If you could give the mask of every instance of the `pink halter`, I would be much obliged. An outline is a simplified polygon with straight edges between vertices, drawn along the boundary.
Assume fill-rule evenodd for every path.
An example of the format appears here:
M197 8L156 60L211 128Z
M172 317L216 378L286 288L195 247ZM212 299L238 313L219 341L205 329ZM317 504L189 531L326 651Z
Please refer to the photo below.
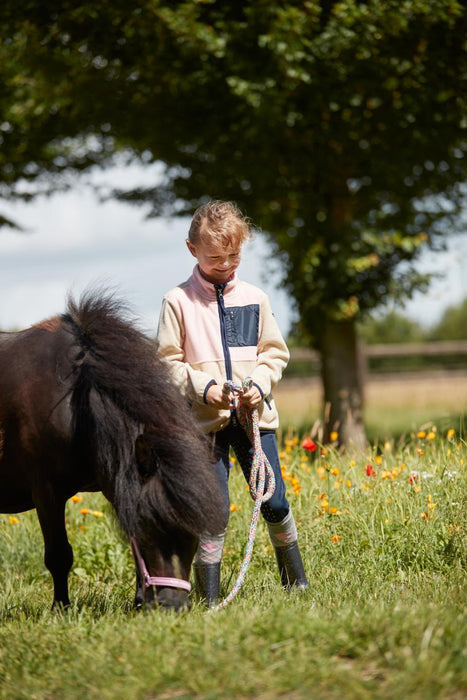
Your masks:
M191 585L187 580L177 578L167 577L150 576L147 567L134 537L130 537L130 543L133 556L137 569L142 580L143 590L143 595L148 587L153 586L171 587L185 590L190 593L191 589Z

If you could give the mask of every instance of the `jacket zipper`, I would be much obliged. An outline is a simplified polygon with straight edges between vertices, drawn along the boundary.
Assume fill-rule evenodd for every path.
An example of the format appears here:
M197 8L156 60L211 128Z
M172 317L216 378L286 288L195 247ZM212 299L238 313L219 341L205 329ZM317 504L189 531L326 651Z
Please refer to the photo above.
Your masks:
M225 321L226 311L223 294L226 284L226 283L218 285L214 285L216 292L216 294L220 324L222 345L223 349L226 373L226 377L229 381L233 379L231 358L227 338L227 334ZM236 420L235 408L231 412L231 419L234 424ZM265 402L270 411L271 409L271 405L267 397L264 398Z
M224 356L226 375L227 380L233 380L231 359L227 339L227 334L225 320L226 311L225 307L223 293L225 288L225 284L215 285L219 316L221 333L221 338Z

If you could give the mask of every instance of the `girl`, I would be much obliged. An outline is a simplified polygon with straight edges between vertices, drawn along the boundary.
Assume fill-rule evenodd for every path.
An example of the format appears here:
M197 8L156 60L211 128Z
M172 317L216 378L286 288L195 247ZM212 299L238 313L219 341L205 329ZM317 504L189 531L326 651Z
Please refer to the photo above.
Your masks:
M293 516L286 498L275 434L279 421L271 391L280 378L289 358L289 353L272 313L267 295L260 289L238 279L235 273L240 262L242 243L250 237L249 223L232 202L212 201L196 210L190 226L187 247L197 262L190 279L165 294L158 327L159 355L168 362L175 380L189 401L195 416L213 442L213 463L222 485L225 498L225 522L227 526L229 514L228 478L229 470L229 451L232 446L248 482L253 457L251 445L236 416L234 396L222 390L227 379L240 385L246 376L253 379L252 387L237 399L248 407L258 409L262 448L274 471L276 484L274 495L260 507L276 554L282 585L286 588L308 586L297 541L297 532ZM200 540L194 563L196 586L209 607L215 605L219 594L220 568L225 531L219 533L207 534Z

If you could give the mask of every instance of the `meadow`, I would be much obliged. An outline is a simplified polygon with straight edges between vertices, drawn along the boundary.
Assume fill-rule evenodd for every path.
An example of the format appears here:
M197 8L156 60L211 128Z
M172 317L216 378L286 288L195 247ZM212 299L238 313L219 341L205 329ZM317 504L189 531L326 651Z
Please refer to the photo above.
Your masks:
M467 697L465 544L466 442L462 436L459 412L450 425L448 416L456 414L448 395L443 406L438 388L437 413L420 428L416 406L393 409L397 424L405 420L406 431L392 439L390 424L381 431L382 440L373 440L364 454L340 453L336 448L303 441L308 434L287 422L285 392L280 399L285 427L280 437L282 467L299 532L300 542L310 586L307 591L288 594L280 589L273 552L263 523L259 524L251 566L239 594L225 610L207 612L193 595L193 609L178 615L157 610L140 613L133 611L134 575L129 547L119 534L109 506L100 495L81 493L67 504L67 525L76 560L70 577L72 604L69 610L51 612L52 582L42 562L43 546L35 512L0 516L0 700L71 700L77 698L143 700L213 700L220 698L271 700L406 698L460 700ZM253 505L235 462L231 474L231 514L223 562L223 595L230 591L241 564ZM379 395L381 415L390 403L389 390ZM299 403L295 395L295 410L298 417ZM305 425L305 415L296 424Z
M366 429L370 441L386 438L400 438L423 425L435 421L439 428L455 427L462 433L464 429L463 417L467 414L467 373L464 371L456 372L431 371L427 372L369 375L365 384L364 397L364 412ZM320 416L322 400L321 381L317 378L296 378L284 380L275 388L274 394L280 410L282 426L287 429L288 426L304 431Z

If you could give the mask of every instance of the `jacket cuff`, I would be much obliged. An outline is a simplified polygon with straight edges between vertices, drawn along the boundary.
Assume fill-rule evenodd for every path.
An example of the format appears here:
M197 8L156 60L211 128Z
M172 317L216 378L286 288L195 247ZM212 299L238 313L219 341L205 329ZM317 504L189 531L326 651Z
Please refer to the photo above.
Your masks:
M206 405L207 402L206 397L207 392L212 385L216 385L217 383L213 378L206 386L203 393L203 401Z
M253 382L253 386L254 386L259 390L262 400L264 397L264 393L261 387L255 382Z

